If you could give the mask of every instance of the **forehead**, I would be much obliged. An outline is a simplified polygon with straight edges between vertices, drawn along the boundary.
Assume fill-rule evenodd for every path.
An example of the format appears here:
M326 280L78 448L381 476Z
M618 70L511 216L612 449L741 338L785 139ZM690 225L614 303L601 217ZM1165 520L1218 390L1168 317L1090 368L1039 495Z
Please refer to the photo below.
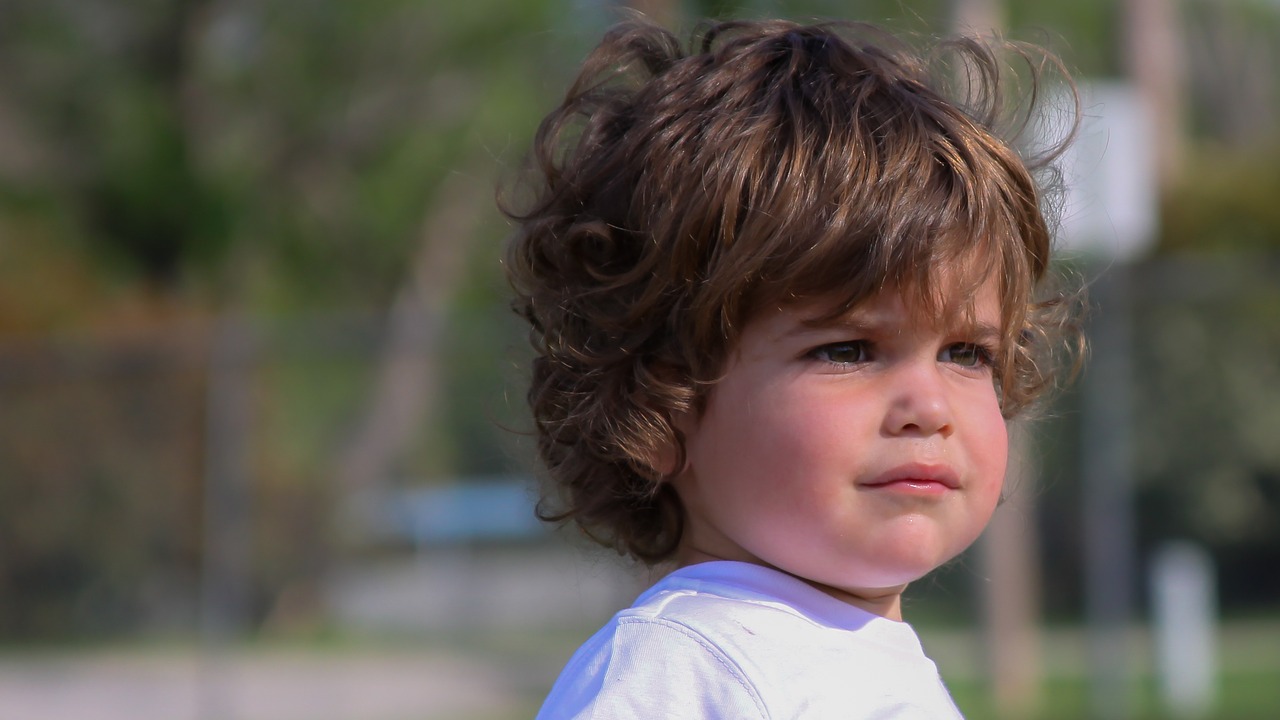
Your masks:
M854 322L865 323L874 320L904 322L931 327L949 327L979 324L1002 327L1006 320L1002 292L1004 288L999 275L990 264L968 260L947 263L905 281L884 284L867 292L843 293L838 290L831 290L809 298L794 297L795 301L786 304L800 311L805 323L812 326L847 325Z
M750 336L749 344L754 345L824 334L834 330L858 336L886 336L921 332L963 335L966 341L1002 345L1003 323L996 281L992 279L982 284L974 293L961 294L958 287L931 308L925 307L911 294L888 288L850 308L844 308L839 299L816 299L775 306L758 313L748 322L744 338Z

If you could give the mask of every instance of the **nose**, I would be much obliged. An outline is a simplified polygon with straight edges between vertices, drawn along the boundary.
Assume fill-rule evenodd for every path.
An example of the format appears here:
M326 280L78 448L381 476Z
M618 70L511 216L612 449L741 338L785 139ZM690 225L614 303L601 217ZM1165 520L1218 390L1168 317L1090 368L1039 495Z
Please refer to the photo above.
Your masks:
M931 361L910 363L884 378L888 384L888 406L885 417L885 433L895 436L914 435L925 437L936 435L948 436L954 431L952 408L946 382L938 363Z

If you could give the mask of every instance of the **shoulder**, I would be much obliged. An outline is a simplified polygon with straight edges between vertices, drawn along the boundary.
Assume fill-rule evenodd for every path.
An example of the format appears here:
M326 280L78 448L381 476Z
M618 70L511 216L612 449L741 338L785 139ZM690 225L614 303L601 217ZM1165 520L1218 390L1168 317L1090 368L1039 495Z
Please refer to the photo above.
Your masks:
M933 664L925 657L910 627L865 615L813 589L756 569L724 565L690 571L664 580L615 617L578 651L560 676L539 717L587 719L676 718L687 720L818 717L953 718L959 714L927 710L951 705Z
M676 619L624 611L579 649L561 675L543 707L539 718L649 718L656 717L704 720L719 718L769 718L754 681L744 672L735 654L713 638Z

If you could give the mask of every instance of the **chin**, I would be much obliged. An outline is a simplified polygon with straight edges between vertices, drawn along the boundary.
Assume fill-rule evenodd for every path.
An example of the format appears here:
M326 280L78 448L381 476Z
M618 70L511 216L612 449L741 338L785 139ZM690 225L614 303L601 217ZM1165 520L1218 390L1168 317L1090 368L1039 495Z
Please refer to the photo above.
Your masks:
M836 575L830 573L816 575L815 581L843 591L855 594L876 594L894 592L899 592L908 585L922 578L934 569L933 566L921 567L906 567L898 566L891 568L861 568L857 571L853 571Z
M939 558L921 559L884 568L864 576L866 580L873 581L862 585L863 587L900 588L922 579L935 570L954 559L954 554Z

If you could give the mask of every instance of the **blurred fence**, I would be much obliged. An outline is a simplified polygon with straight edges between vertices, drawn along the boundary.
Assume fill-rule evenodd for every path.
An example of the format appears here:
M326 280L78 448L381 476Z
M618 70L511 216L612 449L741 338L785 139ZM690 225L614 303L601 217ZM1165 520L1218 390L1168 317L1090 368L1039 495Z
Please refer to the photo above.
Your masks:
M347 621L367 625L401 608L410 625L432 628L431 607L442 617L513 617L516 610L468 603L466 598L516 596L491 585L499 577L549 577L551 588L531 596L548 611L528 615L548 622L626 601L637 587L605 561L583 576L561 536L538 531L530 519L533 490L524 481L470 484L469 478L524 476L533 468L521 435L520 334L506 322L450 327L437 345L444 391L377 488L343 488L334 481L334 457L352 431L384 349L381 318L348 316L277 324L194 324L116 338L76 337L0 342L0 604L0 638L45 638L144 631L190 632L199 627L200 605L222 607L230 630L272 629ZM1150 261L1134 268L1133 337L1137 530L1140 553L1168 538L1194 538L1210 548L1222 572L1221 602L1228 611L1276 612L1280 581L1272 571L1280 554L1280 257L1252 256ZM1045 578L1051 613L1074 617L1080 610L1079 416L1069 393L1040 428L1046 480L1040 507L1043 559L1057 569ZM380 510L361 515L371 496Z

